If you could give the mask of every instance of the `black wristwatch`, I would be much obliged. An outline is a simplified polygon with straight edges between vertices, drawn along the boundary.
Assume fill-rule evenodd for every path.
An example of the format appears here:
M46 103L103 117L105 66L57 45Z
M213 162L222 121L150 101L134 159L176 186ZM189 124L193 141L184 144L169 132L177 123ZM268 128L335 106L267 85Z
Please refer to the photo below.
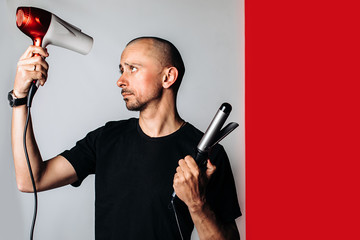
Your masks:
M21 98L17 98L14 94L12 89L8 94L8 98L10 106L10 107L14 107L26 104L27 100L27 97Z

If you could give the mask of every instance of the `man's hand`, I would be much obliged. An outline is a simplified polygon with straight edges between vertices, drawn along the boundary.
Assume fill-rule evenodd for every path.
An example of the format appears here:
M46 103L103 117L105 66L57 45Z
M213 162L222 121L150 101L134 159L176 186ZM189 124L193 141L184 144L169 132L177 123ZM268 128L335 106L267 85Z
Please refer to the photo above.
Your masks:
M206 201L205 196L205 191L207 183L213 173L215 172L216 168L208 159L207 164L207 169L205 173L201 173L194 159L190 156L187 156L183 159L179 160L179 166L177 167L173 182L173 186L177 196L187 205L190 211L196 211L202 208Z
M216 171L216 167L208 159L207 164L207 169L205 173L201 173L194 159L190 156L187 156L183 159L179 160L179 165L176 170L176 173L174 177L173 186L176 194L187 206L198 233L200 239L203 240L214 239L218 240L233 239L240 239L237 227L235 221L226 224L221 222L216 218L215 214L207 203L206 204L205 192L207 184L212 175Z
M30 87L32 80L38 80L42 86L45 84L47 77L47 72L49 67L46 61L45 62L45 57L49 56L48 52L43 48L31 45L28 48L20 58L18 62L17 67L16 75L14 85L14 94L17 98L21 98L26 97Z

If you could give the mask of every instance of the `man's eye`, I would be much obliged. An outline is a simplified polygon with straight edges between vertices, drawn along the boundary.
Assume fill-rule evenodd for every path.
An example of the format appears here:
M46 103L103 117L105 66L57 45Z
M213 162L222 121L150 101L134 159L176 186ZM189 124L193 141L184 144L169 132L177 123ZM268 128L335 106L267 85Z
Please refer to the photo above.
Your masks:
M133 72L137 71L137 68L132 66L130 68L131 72Z

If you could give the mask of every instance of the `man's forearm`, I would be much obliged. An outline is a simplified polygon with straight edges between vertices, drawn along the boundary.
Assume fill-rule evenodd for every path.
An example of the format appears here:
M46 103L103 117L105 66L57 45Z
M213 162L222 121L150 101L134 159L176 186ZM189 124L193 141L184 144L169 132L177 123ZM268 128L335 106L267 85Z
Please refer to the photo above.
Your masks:
M23 139L24 129L26 121L27 111L27 107L24 105L16 107L13 108L12 125L12 129L11 133L12 137L12 145L14 162L16 175L16 179L19 190L26 192L32 191L32 186L29 172L26 160L23 144ZM35 139L32 127L31 118L29 121L26 137L27 150L31 164L32 170L34 174L35 181L39 179L41 174L42 159L38 148Z
M208 204L204 204L204 205L196 209L189 209L191 216L198 233L200 240L208 240L212 239L216 240L233 239L240 239L239 233L236 226L235 222L230 224L224 224L217 220L214 212L210 208Z

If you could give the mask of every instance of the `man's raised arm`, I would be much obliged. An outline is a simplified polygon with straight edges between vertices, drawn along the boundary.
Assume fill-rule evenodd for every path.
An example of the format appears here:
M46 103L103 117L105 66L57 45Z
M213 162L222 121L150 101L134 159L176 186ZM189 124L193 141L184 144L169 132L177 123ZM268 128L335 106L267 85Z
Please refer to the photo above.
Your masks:
M48 161L43 161L34 136L31 120L30 117L26 137L27 149L38 192L40 191L62 186L73 182L77 180L75 171L69 162L63 156L58 156ZM48 65L44 58L49 56L46 50L40 47L30 46L21 57L18 63L14 85L13 94L18 99L27 97L30 85L33 80L38 80L41 86L45 84L47 77ZM27 114L27 105L13 106L12 125L12 129L11 133L12 139L12 146L15 169L17 185L19 190L23 192L32 192L33 189L23 147L23 137Z

